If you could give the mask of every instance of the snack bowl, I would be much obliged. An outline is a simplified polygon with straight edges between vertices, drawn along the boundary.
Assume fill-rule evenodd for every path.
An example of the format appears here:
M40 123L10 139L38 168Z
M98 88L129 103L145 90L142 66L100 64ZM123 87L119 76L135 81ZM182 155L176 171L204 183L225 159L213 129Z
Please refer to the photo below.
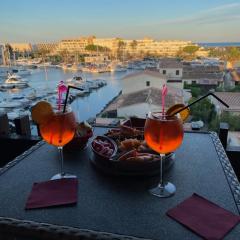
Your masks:
M132 117L128 119L121 123L119 127L114 129L110 129L105 135L115 140L123 140L127 138L131 138L133 137L139 139L143 139L144 137L144 126L146 119L140 118Z
M68 150L81 150L87 147L88 141L91 137L92 137L93 133L90 133L84 136L74 136L74 138L67 144L66 144L64 148Z
M96 158L98 158L110 161L110 159L114 157L116 154L118 149L117 148L117 144L111 139L105 136L97 136L92 140L91 144L91 148Z
M160 159L157 154L152 160L148 159L148 153L137 153L137 157L133 150L118 153L118 147L115 141L109 137L103 136L98 136L94 138L91 144L92 151L92 155L90 159L93 164L99 169L103 172L112 175L138 176L150 176L158 174L160 170ZM164 171L167 171L172 165L174 161L174 153L169 153L171 154L167 154L163 161ZM97 149L96 144L96 140L100 142L106 142L106 145L110 147L112 150L111 154L106 155L101 148ZM147 156L146 158L143 156ZM133 157L136 156L137 158Z
M84 122L80 122L82 123L77 123L78 126L73 139L67 144L66 144L64 148L68 150L81 150L86 148L88 143L88 140L93 136L93 132L91 127L88 123Z

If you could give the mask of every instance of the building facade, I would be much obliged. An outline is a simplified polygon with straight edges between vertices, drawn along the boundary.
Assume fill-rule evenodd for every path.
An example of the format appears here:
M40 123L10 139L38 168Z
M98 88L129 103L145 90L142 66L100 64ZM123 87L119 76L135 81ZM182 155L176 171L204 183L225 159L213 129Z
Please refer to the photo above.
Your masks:
M56 50L59 44L57 43L39 43L35 45L35 49L33 50L40 51L45 51L51 53L55 53Z
M128 94L134 92L143 90L150 87L158 88L159 90L159 92L163 85L167 83L166 78L165 76L157 72L146 70L147 71L143 71L131 73L122 78L122 93L124 94Z
M10 45L12 48L14 52L23 53L28 52L28 53L32 52L33 48L32 50L32 45L29 43L10 43Z
M162 56L175 56L179 50L189 45L193 45L192 41L181 41L177 40L163 41L157 41L153 39L149 38L140 39L136 40L131 40L116 38L98 38L92 36L88 37L82 37L74 39L65 39L60 41L57 48L58 52L65 50L71 53L73 52L86 53L85 46L92 44L108 48L110 50L110 54L115 55L119 51L126 55L127 54L133 55L146 54L150 54Z
M60 53L58 52L66 51L70 53L81 53L83 54L88 52L85 49L87 45L93 44L93 37L79 37L81 38L71 39L65 39L60 41L56 49L56 52Z
M166 56L176 56L179 50L180 50L189 45L193 45L194 44L190 41L180 41L176 40L162 41L157 41L150 38L144 38L146 39L138 40L122 40L125 44L125 51L130 53L131 54L137 54L141 53L153 55Z

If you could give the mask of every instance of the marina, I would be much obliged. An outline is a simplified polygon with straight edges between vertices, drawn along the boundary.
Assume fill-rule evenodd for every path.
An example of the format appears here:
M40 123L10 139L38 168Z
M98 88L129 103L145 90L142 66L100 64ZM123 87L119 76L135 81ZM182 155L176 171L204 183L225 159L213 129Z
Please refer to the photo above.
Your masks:
M90 118L94 118L105 106L109 102L118 94L121 89L121 79L125 72L108 73L96 74L71 71L65 71L60 68L54 68L52 67L42 68L43 67L31 70L31 74L23 78L15 73L10 75L10 73L8 78L0 78L0 113L7 113L9 119L13 120L18 117L24 115L31 115L30 112L31 107L37 102L41 100L45 100L49 102L54 106L57 102L57 86L61 80L67 85L70 85L82 88L83 91L72 89L70 95L70 100L72 108L74 111L78 121L88 120Z

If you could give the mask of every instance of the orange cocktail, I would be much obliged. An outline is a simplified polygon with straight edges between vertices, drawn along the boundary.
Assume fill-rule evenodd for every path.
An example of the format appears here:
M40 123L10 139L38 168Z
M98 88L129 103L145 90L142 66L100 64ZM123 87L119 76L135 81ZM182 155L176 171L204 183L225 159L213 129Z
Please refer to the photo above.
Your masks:
M163 166L162 162L165 154L175 151L181 144L183 139L183 129L182 120L175 116L171 116L163 115L157 112L153 113L150 112L146 121L144 130L144 134L145 140L148 146L152 149L160 154L160 182L157 186L149 191L154 195L160 197L167 197L171 196L175 193L176 189L172 183L168 182L164 183L163 180Z
M49 119L49 120L40 125L40 132L43 139L50 144L56 146L60 147L63 146L72 140L75 134L76 122L74 115L75 114L71 111L63 113L61 112L57 112L52 115Z
M175 150L181 145L183 137L183 129L182 125L181 120L176 117L176 116L171 117L165 116L167 117L162 119L160 118L158 119L150 117L147 120L145 126L144 136L147 143L150 148L159 153L164 154L169 153Z
M52 177L52 179L68 178L73 177L77 177L69 174L66 174L63 170L63 146L70 142L73 138L75 133L76 126L76 122L74 114L70 108L64 109L64 112L60 110L54 111L50 103L45 101L41 101L32 107L32 120L38 124L42 138L48 143L57 147L59 151L59 154L61 163L61 167L60 172Z

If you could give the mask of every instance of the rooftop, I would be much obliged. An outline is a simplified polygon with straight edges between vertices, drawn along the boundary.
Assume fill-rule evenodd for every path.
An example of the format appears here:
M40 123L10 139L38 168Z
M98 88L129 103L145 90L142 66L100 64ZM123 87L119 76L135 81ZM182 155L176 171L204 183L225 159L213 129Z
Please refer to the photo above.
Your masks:
M183 68L183 66L182 62L175 59L162 59L164 60L160 60L159 64L159 68Z
M193 72L183 72L183 77L181 78L186 79L206 79L210 80L211 79L221 81L223 80L223 73L206 73L202 72L204 73L196 72L197 73Z
M225 110L226 111L240 111L240 92L215 92L214 94L220 98L226 103L229 105L229 108L227 108L223 105L220 102L219 104L220 108Z
M157 78L166 79L166 76L156 71L146 70L141 71L135 72L128 74L121 79L129 79L133 77L144 75L152 76Z
M161 93L159 89L151 87L152 88L146 88L146 89L127 94L120 95L120 96L105 109L106 112L116 110L117 108L124 107L141 103L146 103L150 98L151 100L153 105L161 105L162 100L161 97ZM182 103L184 98L183 96L184 92L184 90L168 86L168 93L166 97L165 102L166 108L167 108L177 103Z

